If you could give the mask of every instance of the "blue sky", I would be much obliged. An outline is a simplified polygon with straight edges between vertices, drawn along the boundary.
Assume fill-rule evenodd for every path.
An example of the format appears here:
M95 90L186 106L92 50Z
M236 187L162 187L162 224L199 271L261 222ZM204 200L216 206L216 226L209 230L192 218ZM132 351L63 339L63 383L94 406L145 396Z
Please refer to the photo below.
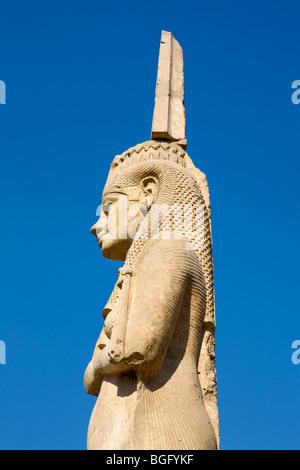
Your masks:
M0 449L85 449L88 421L96 400L83 390L83 375L102 324L101 313L114 285L120 263L104 259L89 230L96 220L96 211L111 161L115 155L150 138L161 29L171 31L184 49L188 153L199 168L206 173L211 191L217 321L216 342L221 449L299 449L300 421L299 389L300 366L292 363L292 342L300 339L299 302L299 148L300 106L292 103L292 82L300 79L299 44L299 2L270 0L150 1L107 2L97 1L6 1L0 0L0 79L6 83L6 105L0 105L0 202L1 206L0 339L6 346L6 364L0 364Z

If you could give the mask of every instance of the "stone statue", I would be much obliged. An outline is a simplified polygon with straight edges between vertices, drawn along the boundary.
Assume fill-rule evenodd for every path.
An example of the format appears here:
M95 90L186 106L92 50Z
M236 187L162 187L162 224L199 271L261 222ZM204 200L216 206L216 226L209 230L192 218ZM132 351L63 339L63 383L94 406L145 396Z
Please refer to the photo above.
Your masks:
M211 223L209 191L205 175L195 167L186 152L185 128L183 62L181 47L169 32L162 31L151 140L135 146L113 160L103 193L100 220L90 229L97 239L105 258L124 261L112 293L103 311L104 325L84 375L84 385L87 393L98 397L90 420L88 432L88 449L119 450L186 450L219 449L219 435L215 362L215 321Z

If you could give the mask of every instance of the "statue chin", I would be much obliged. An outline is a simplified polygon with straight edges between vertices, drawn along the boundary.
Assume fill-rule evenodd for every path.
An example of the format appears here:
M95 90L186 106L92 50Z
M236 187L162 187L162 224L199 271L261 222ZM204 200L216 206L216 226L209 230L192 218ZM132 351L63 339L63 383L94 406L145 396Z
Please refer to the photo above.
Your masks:
M127 253L132 243L132 240L113 240L107 239L102 241L100 245L102 251L102 255L107 259L109 259L119 261L125 261Z

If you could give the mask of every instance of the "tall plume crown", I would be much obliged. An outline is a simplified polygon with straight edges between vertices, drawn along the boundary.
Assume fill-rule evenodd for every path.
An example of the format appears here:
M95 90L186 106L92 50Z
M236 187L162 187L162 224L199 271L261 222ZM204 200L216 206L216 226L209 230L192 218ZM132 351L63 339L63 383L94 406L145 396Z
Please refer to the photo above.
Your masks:
M170 32L162 31L161 37L156 87L154 112L152 126L151 139L165 139L171 142L185 139L185 118L184 95L184 77L183 54L182 48Z

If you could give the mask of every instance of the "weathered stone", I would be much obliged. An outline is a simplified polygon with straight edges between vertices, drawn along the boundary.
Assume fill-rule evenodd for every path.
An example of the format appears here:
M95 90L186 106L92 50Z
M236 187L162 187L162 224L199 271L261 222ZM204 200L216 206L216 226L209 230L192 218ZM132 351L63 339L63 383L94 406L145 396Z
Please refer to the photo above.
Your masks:
M105 258L124 261L112 293L102 313L104 325L84 375L84 385L87 392L98 397L90 421L88 433L88 449L121 450L187 450L218 449L219 435L215 359L215 317L210 200L206 176L194 164L185 151L186 143L183 136L175 143L168 132L165 143L161 138L142 143L114 158L103 193L101 216L91 230L96 237ZM177 110L170 106L168 126L175 122ZM168 77L164 68L162 58L159 76ZM174 53L172 68L177 67Z
M170 32L162 31L158 67L157 80L151 139L165 139L171 141L175 141L185 139L185 119L184 96L184 78L183 57L182 48Z

